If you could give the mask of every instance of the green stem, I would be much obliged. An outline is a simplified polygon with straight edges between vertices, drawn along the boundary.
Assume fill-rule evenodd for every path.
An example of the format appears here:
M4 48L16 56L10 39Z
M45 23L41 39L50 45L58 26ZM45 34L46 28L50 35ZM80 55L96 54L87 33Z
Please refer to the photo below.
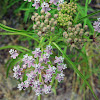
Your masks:
M41 96L39 94L38 99L39 100L41 100Z

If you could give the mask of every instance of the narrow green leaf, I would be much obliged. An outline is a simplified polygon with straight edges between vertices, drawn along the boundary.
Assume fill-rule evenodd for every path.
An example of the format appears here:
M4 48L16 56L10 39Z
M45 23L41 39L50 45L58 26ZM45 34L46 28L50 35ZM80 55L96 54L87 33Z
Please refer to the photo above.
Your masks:
M24 47L16 45L12 46L14 45L9 45L7 46L0 47L0 50L11 48L13 48L17 50L22 52L26 52L26 51L30 52L32 51Z
M24 33L20 33L18 32L16 33L0 33L0 35L21 35L32 39L38 42L39 43L38 37L34 37Z

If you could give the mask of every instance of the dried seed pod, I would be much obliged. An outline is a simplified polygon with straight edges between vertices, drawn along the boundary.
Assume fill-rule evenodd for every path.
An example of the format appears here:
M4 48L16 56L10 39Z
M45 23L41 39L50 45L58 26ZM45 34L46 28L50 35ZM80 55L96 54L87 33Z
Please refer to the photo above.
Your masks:
M33 29L36 29L37 27L37 25L33 25Z
M53 27L51 27L51 32L54 32L55 28Z

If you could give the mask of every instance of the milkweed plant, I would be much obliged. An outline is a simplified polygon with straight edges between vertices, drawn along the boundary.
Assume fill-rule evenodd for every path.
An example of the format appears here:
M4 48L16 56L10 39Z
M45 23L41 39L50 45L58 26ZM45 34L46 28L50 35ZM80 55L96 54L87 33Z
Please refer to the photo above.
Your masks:
M22 48L29 51L22 53L20 53L24 50L20 50L21 52L17 51L22 47L19 47L19 49L15 47L9 50L12 59L17 60L18 60L16 64L13 67L13 77L17 79L19 81L18 88L21 91L31 87L32 89L38 97L38 100L40 100L42 94L48 94L52 92L52 88L54 88L54 83L56 83L56 85L60 82L64 80L64 75L65 77L64 70L69 66L71 66L85 82L88 86L95 97L98 100L91 87L85 78L77 68L71 60L62 49L64 47L68 47L71 51L69 52L73 52L74 50L78 50L78 53L83 48L88 41L90 41L91 32L89 29L88 25L84 25L80 23L75 24L74 21L78 11L77 8L77 4L73 2L69 3L63 1L65 0L52 0L48 1L34 0L23 0L26 2L33 2L32 6L36 8L34 9L39 9L40 7L40 14L38 13L34 13L31 18L33 25L34 35L37 37L31 37L33 36L26 34L22 34L32 39L36 40L37 43L32 50L32 51L26 48ZM93 27L96 34L100 33L100 18L96 18L98 20L93 23ZM53 9L57 9L58 13L53 14L53 15L49 12L53 10ZM63 42L63 46L59 44L61 43L59 42ZM5 27L1 25L1 29ZM59 29L61 29L61 30L59 34ZM57 52L61 51L60 52L60 53Z

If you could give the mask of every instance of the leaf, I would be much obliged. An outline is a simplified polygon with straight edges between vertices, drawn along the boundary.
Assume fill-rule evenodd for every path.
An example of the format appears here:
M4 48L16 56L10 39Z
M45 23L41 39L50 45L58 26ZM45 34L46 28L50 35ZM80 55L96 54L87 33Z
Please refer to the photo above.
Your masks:
M96 96L88 82L82 74L77 68L67 55L63 52L59 46L54 42L53 43L52 41L53 45L55 45L58 50L62 53L64 57L72 67L76 73L77 74L82 78L89 88L93 94L96 100L98 100L97 96Z
M0 33L0 35L21 35L27 37L36 41L39 43L38 37L34 37L24 33L18 33L20 32L16 33Z
M6 46L0 47L0 51L1 50L9 48L13 48L24 53L27 51L29 52L33 52L32 51L24 47L16 45L15 46L11 45Z

